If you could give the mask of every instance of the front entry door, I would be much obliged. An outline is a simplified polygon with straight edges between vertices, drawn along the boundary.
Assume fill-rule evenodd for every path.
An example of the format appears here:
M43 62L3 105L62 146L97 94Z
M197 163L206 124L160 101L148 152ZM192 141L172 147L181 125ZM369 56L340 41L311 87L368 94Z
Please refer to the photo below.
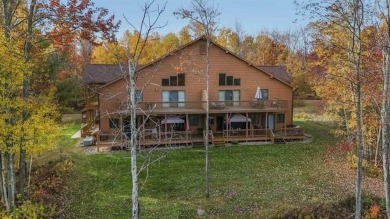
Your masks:
M275 123L274 114L268 114L268 128L270 129L274 129L275 127Z
M221 132L223 131L224 127L224 116L216 116L216 122L217 128L216 126L216 131Z

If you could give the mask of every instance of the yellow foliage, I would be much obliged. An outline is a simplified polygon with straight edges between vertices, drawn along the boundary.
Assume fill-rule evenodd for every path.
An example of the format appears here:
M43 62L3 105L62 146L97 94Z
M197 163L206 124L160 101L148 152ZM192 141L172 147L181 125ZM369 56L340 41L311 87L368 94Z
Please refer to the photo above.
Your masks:
M17 54L23 54L16 43L11 40L6 39L1 30L0 32L0 123L0 151L6 151L18 154L22 144L24 146L28 154L33 153L39 153L45 150L50 146L52 146L59 132L54 119L56 118L56 107L53 101L54 90L50 90L44 94L36 95L30 90L28 96L23 97L23 84L25 80L35 76L32 75L32 62L26 63L24 58Z
M112 64L125 63L126 60L125 53L124 49L119 44L113 43L108 43L103 45L95 47L92 52L92 61L91 59L92 64Z
M132 61L136 61L140 64L145 64L150 62L172 51L180 46L180 40L174 33L169 33L162 38L158 33L152 33L147 39L141 38L137 32L131 33L127 31L121 39L119 43L108 43L98 46L93 49L91 62L94 64L111 64L126 63L130 60Z

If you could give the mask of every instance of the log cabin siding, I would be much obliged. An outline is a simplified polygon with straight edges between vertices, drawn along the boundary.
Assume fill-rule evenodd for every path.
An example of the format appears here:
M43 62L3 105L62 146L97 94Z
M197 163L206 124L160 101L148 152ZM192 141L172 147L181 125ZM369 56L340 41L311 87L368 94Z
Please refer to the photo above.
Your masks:
M198 102L202 101L202 91L206 89L205 75L206 63L206 55L200 54L200 45L204 44L204 40L199 40L159 60L140 69L137 78L137 89L143 90L143 102L162 102L162 90L181 90L185 91L185 102ZM210 102L214 101L218 101L218 92L221 90L240 90L240 101L251 101L254 97L257 87L269 90L269 100L273 99L288 100L288 105L285 114L285 120L287 124L292 124L292 106L293 90L290 85L260 70L254 66L230 53L217 45L211 44L209 53L210 57L210 87L209 98ZM100 129L104 132L111 132L109 125L109 117L117 116L118 110L123 110L128 98L126 80L122 78L106 85L101 89L99 97L100 109ZM177 73L185 73L185 86L162 86L162 79L179 74ZM219 86L219 73L225 73L241 80L240 86ZM280 128L285 124L276 124L276 128Z

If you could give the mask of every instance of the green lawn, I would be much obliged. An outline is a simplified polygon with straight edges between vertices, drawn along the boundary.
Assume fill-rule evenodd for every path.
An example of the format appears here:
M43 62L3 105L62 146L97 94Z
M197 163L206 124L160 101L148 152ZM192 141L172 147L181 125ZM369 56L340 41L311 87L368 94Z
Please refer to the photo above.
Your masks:
M321 123L297 121L308 132L314 136L314 142L306 144L288 144L222 147L210 149L210 177L211 197L208 201L204 197L204 148L179 149L168 152L165 158L151 166L141 174L140 191L141 218L196 218L197 209L204 209L206 218L268 217L280 215L290 209L324 202L337 201L344 198L341 189L332 183L333 174L328 170L325 160L325 146L334 138L328 134L328 127ZM90 154L76 153L72 156L75 162L75 172L69 181L71 194L67 218L128 218L131 213L131 198L130 159L128 153L122 152L106 154Z
M81 124L78 122L69 122L71 123L67 123L63 124L62 129L62 136L66 137L70 137L69 138L74 134L81 128Z

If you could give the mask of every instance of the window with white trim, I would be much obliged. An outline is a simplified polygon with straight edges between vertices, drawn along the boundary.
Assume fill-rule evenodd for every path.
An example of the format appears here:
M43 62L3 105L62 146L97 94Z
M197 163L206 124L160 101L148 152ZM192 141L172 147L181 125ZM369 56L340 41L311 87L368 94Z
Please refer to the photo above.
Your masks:
M163 107L185 107L185 91L170 90L168 91L164 90L166 91L162 91L162 97Z

